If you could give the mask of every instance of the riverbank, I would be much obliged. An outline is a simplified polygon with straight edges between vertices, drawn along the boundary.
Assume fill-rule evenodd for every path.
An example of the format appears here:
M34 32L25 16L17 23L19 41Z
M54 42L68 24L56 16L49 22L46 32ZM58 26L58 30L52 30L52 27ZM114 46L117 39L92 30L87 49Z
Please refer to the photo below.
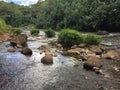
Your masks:
M8 32L6 33L0 33L0 43L1 43L8 40L10 36L10 33Z

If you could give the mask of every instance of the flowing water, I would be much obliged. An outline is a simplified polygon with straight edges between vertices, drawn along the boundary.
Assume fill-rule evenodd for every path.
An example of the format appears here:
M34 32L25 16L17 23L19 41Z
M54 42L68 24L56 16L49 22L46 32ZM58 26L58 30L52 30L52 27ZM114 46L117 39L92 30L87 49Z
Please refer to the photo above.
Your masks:
M39 40L33 39L28 41L28 45L33 51L33 55L31 56L26 56L17 51L13 53L7 52L6 45L10 43L9 42L5 42L0 44L0 90L120 90L120 60L103 60L103 64L102 71L105 73L103 74L96 74L96 73L92 71L88 71L84 69L83 68L83 62L77 61L75 58L69 57L64 56L56 52L56 48L53 48L52 46L52 53L56 53L58 57L54 57L54 63L51 65L45 65L41 63L41 59L44 55L45 54L40 54L41 50L40 52L37 48L42 45L47 45L50 40L55 39L53 38L51 39L45 39ZM120 36L116 36L118 37L104 37L104 40L112 43L112 46L108 46L110 47L108 48L117 49L118 52L120 52ZM40 38L42 35L44 38L44 34L42 31L40 34ZM26 33L28 33L28 31L23 32Z

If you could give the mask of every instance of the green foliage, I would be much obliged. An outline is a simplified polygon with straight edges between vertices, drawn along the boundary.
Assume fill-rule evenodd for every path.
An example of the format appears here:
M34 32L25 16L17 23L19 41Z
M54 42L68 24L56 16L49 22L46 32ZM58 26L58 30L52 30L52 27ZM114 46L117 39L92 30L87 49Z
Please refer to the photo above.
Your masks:
M38 35L39 34L39 30L37 29L33 29L30 31L31 35Z
M75 29L80 31L84 30L85 31L96 31L100 30L115 31L119 31L120 27L120 0L44 0L40 0L34 5L29 6L31 7L17 5L13 3L6 3L1 1L0 4L0 18L3 18L6 22L8 24L15 27L24 26L31 24L33 24L38 28L48 28L50 27L56 30L60 30L64 28L70 28Z
M13 29L13 34L16 35L18 35L22 33L22 30L20 29L15 29L14 31Z
M59 33L58 37L58 41L65 47L71 47L71 46L80 44L80 42L83 42L82 37L82 33L81 35L78 31L70 29L64 29Z
M8 24L14 27L18 27L22 25L32 24L31 23L33 22L32 17L30 12L31 12L30 8L25 6L21 6L13 3L8 3L1 1L0 2L0 17L4 19L6 22Z
M6 24L6 22L2 19L0 17L0 32L5 32L10 30L10 26Z
M55 35L55 31L54 30L50 28L51 29L45 30L45 33L48 38L49 37L54 37Z
M120 10L119 5L120 7L120 1L118 0L63 0L46 0L42 2L38 2L38 3L32 6L33 10L37 8L36 12L37 11L39 11L35 14L39 17L37 17L38 24L37 22L37 27L41 27L45 28L52 27L53 29L57 29L59 30L63 28L70 28L79 30L90 31L104 30L111 31L119 31L120 25Z
M97 36L99 35L93 34L82 34L79 32L75 30L68 29L64 29L59 33L58 37L58 41L65 47L70 47L74 45L79 45L77 44L84 43L88 45L88 46L91 45L98 45L101 41L102 40L101 37Z
M86 43L88 45L97 45L102 41L101 37L95 34L92 34L91 33L83 35L84 39L84 43Z

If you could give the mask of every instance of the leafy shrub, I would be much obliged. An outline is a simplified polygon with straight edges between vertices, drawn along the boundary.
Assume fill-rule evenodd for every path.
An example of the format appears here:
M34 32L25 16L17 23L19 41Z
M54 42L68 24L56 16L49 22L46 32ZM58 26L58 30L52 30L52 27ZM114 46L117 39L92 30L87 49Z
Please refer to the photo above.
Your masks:
M33 29L29 32L33 35L38 35L39 34L39 30L37 29Z
M9 31L11 27L8 25L6 23L3 19L0 18L0 32L4 32Z
M22 32L22 30L20 29L15 29L14 31L13 29L13 34L16 35L23 33Z
M82 33L81 35L78 31L70 29L64 29L59 33L58 37L58 41L65 47L70 47L74 45L81 44L79 43L83 42L83 38Z
M49 30L45 30L45 33L47 37L54 37L55 35L55 31L51 29L47 29Z
M87 34L83 36L84 38L84 43L86 43L88 45L96 45L100 43L102 39L101 38L101 37L95 34L94 34L88 33L90 34Z

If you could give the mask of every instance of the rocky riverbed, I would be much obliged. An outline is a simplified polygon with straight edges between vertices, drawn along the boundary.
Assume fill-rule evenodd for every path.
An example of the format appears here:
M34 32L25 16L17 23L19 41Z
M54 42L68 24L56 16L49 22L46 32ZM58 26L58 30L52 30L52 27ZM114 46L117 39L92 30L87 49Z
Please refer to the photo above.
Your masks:
M27 43L29 48L31 48L33 52L31 56L27 56L21 53L20 53L18 49L14 52L8 52L6 47L9 43L10 42L6 42L0 43L0 90L119 90L120 88L120 59L119 57L115 59L104 59L102 60L103 66L100 70L101 70L102 74L97 74L93 71L84 69L83 66L84 62L83 61L79 61L75 58L62 55L58 52L56 52L58 49L49 45L51 48L51 53L53 53L53 64L51 65L46 65L42 63L41 64L41 59L44 55L44 53L41 53L41 51L37 49L39 46L44 45L48 45L49 42L56 38L49 38L51 39L46 38L44 33L41 31L39 36L37 37L33 37L29 36L28 38L28 42ZM115 35L111 36L112 34L109 36L103 36L104 41L107 46L107 49L116 50L120 56L120 37L119 35ZM29 33L29 31L24 31L24 33Z

